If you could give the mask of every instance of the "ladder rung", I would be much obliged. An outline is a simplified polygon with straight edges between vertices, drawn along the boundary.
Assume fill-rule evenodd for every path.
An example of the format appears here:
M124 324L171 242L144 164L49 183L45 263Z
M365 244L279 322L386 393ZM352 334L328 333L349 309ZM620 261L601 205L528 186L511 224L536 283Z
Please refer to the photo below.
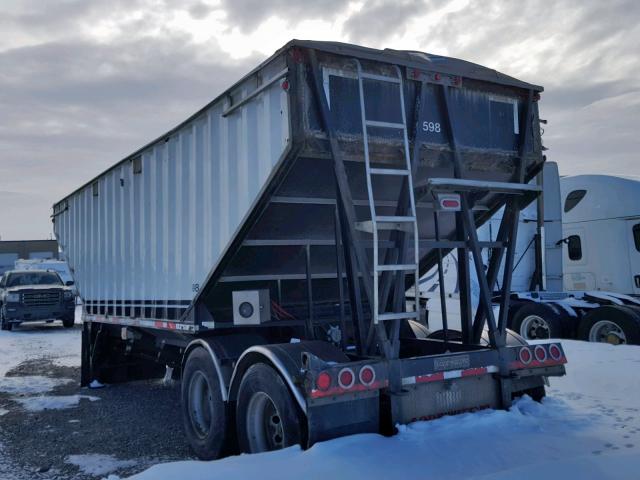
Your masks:
M398 313L384 313L378 314L378 321L398 320L401 319L410 319L412 318L419 319L417 312L402 312Z
M381 75L366 73L362 72L360 77L368 79L388 82L393 83L400 83L400 79L397 77L390 77Z
M390 122L378 121L368 120L364 123L369 127L377 127L386 128L401 129L405 129L405 124L403 123Z
M377 230L396 230L408 232L412 232L414 228L410 222L383 222L376 225ZM374 227L372 221L368 220L369 221L356 222L356 229L369 233L373 233ZM379 242L380 245L383 242Z
M405 176L409 175L409 170L403 169L378 168L371 168L370 171L371 174L382 175L392 175Z
M389 264L387 265L379 265L375 268L377 272L386 271L409 271L418 269L416 264Z
M413 216L376 216L375 218L376 222L387 223L406 223L413 222L417 219Z

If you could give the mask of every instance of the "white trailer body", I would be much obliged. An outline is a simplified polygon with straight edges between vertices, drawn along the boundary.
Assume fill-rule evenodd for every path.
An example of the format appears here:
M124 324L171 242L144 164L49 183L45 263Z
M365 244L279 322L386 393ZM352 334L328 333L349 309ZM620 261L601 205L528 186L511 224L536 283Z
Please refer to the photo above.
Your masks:
M144 318L178 319L184 313L266 183L275 166L285 153L290 137L288 95L282 84L287 65L277 59L259 68L263 84L256 86L255 76L249 76L164 136L147 145L83 186L54 207L55 234L65 254L88 313L93 313L107 301L117 315Z

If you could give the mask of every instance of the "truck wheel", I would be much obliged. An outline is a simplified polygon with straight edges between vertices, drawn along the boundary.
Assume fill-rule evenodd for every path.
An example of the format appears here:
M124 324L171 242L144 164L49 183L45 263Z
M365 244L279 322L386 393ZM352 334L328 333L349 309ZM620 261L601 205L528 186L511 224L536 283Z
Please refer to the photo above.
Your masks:
M62 321L64 327L66 328L70 328L74 327L75 321L75 317L70 317L72 318L63 318Z
M13 324L8 321L5 317L4 310L1 306L0 309L0 326L1 330L7 331L11 331L13 327Z
M222 398L221 387L216 369L208 353L202 348L196 348L189 355L183 373L181 390L182 398L182 408L184 428L188 442L196 455L203 460L211 460L219 457L223 449L226 438L227 422L226 407Z
M585 314L578 328L578 338L582 340L615 344L627 344L640 345L640 314L632 308L617 305L615 306L602 306L594 309Z
M543 303L530 302L518 308L513 316L510 320L511 328L526 340L536 340L554 338L562 338L565 332L564 325L565 320L563 315L556 313L550 306Z
M301 443L301 432L300 419L297 408L288 389L280 375L271 367L263 363L257 363L249 368L244 375L239 388L236 414L237 422L237 436L241 452L254 453L276 450Z

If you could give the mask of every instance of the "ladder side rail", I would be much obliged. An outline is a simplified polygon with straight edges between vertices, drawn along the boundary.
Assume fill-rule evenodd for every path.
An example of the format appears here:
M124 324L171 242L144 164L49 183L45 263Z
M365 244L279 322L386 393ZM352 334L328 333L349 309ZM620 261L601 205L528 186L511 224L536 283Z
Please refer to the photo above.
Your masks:
M422 138L422 130L419 128L422 114L422 107L426 101L426 90L424 87L424 82L420 82L420 95L417 94L414 111L414 140L413 153L410 158L410 162L411 168L407 170L415 177L417 170L419 158L419 148ZM404 263L405 259L407 244L407 237L405 231L394 230L391 234L391 241L400 246L398 249L391 249L387 250L387 258L385 258L385 263L393 263L398 261L398 257L402 258ZM400 194L400 200L396 213L397 216L406 215L408 206L407 205L409 199L407 188L412 188L406 177L402 184L402 190ZM387 305L393 281L392 273L386 271L381 280L382 286L380 304ZM416 320L420 321L419 302L419 298L416 298L416 311L417 313ZM394 291L394 303L393 310L396 311L402 306L397 304ZM401 281L406 284L404 278L401 280L396 277L395 281ZM402 300L406 300L404 289L402 295ZM419 279L417 288L419 289ZM415 264L419 266L419 262Z
M414 219L414 284L415 318L418 322L420 318L419 265L419 253L417 249L419 245L417 218L413 188L413 166L411 159L408 137L406 112L404 94L404 83L401 69L395 65L398 82L401 110L401 119L403 126L403 132L405 167L407 174L402 183L399 201L399 209L402 202L403 214L406 215L408 197L409 203L408 207ZM393 311L406 310L406 271L396 273L394 293ZM393 321L391 333L391 340L394 358L399 356L400 345L399 337L402 320ZM408 249L407 232L400 232L400 263L405 263Z
M420 298L419 281L420 277L419 268L420 257L419 248L419 234L413 184L413 179L412 166L409 147L409 143L406 125L406 112L404 94L404 84L401 70L396 64L395 67L399 81L400 100L402 121L404 125L403 134L406 169L408 170L407 182L409 185L410 208L411 214L414 218L414 263L415 267L414 276L414 292L417 318L419 321L419 312Z

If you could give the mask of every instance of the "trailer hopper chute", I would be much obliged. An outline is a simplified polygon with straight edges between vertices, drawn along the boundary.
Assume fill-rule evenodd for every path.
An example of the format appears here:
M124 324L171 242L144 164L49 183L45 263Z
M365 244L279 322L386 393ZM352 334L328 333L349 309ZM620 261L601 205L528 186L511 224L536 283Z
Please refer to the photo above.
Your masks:
M510 295L502 295L501 313L494 315L490 298L496 284L509 291L519 210L538 195L538 187L526 184L543 166L537 102L542 89L469 62L412 51L377 50L345 44L294 40L193 116L54 205L55 233L72 269L84 306L82 384L95 379L108 383L163 375L166 365L182 380L182 406L185 430L192 448L203 459L236 449L257 452L363 432L391 433L395 424L461 411L507 407L516 395L544 396L544 377L564 374L565 355L557 342L531 347L505 329ZM480 280L480 306L471 311L468 262L459 262L462 333L456 335L445 328L439 332L428 331L423 300L406 301L417 279L453 248L460 259L469 256ZM503 205L507 208L495 242L479 242L475 229ZM491 249L491 261L486 272L480 256L482 248ZM497 278L502 258L509 267Z

